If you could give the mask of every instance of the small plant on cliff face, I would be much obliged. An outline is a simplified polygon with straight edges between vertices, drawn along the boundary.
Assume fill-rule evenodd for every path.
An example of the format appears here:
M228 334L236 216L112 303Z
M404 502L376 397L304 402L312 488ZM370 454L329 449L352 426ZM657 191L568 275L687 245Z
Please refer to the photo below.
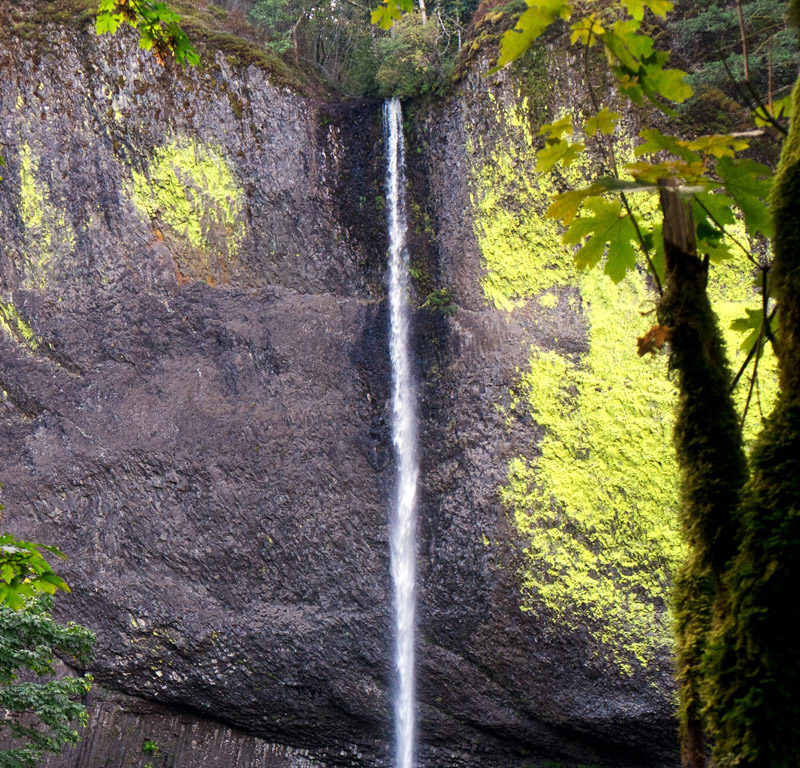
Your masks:
M158 755L160 750L158 745L156 741L151 739L145 739L142 748L142 752L146 754L154 755Z
M56 654L81 666L87 663L94 640L93 632L74 624L59 625L51 618L52 600L47 594L30 601L19 612L0 604L0 731L6 728L13 739L14 747L0 752L0 768L33 768L45 753L59 753L63 745L76 743L79 738L75 725L87 725L87 712L80 699L90 690L91 677L57 677L54 666Z
M444 288L434 290L429 293L421 307L430 309L441 312L447 315L455 313L458 308L451 292Z

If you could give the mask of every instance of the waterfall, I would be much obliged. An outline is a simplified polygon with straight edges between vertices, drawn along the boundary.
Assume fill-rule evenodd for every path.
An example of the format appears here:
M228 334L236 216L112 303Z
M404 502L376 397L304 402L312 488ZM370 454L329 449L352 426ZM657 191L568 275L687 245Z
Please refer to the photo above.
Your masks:
M394 594L396 690L394 700L396 755L396 768L413 768L415 747L415 586L416 522L415 511L418 470L415 401L409 349L408 260L406 245L406 225L403 194L405 177L401 106L396 97L384 104L384 129L387 153L386 189L389 235L390 353L393 385L392 404L392 432L397 468L396 495L391 522L391 568Z

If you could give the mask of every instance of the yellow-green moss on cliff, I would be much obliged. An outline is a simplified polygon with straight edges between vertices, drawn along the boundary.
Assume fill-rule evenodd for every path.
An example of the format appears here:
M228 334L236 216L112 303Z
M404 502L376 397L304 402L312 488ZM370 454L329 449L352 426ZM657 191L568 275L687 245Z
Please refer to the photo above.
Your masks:
M157 229L164 227L164 236L169 239L182 273L187 276L211 281L226 280L245 232L243 192L229 164L219 152L190 138L176 140L156 150L144 172L133 171L132 198L139 210L149 218Z
M13 302L0 300L0 328L8 334L14 340L21 341L34 351L38 346L38 341L31 326L20 314Z
M527 105L524 100L519 107L503 107L495 102L505 135L479 164L472 179L472 198L475 229L487 270L481 282L485 297L499 309L510 310L524 300L553 287L565 285L575 278L571 261L565 259L556 222L544 217L553 189L544 178L536 177L533 172L535 161L535 138L528 122L522 116Z
M663 358L638 358L631 331L642 323L637 309L649 296L643 278L637 275L615 287L599 269L581 276L578 281L588 325L589 354L576 362L554 351L532 350L530 367L516 387L516 407L527 410L546 431L533 458L517 457L509 465L509 481L501 493L525 546L526 566L521 576L524 609L544 610L559 623L574 629L585 627L604 651L625 672L669 651L669 623L665 598L671 573L684 554L675 513L677 473L671 447L674 388L667 379Z
M20 175L19 183L20 199L20 213L25 229L23 277L23 287L34 289L44 288L48 280L58 268L72 253L75 247L75 236L71 226L67 223L65 207L56 203L51 192L47 179L43 177L39 167L39 160L28 143L24 142L20 147L19 153Z
M591 636L598 654L610 659L626 674L670 653L671 639L668 597L671 576L685 554L677 519L677 470L672 443L672 425L676 394L667 374L666 356L638 358L635 342L656 320L642 314L655 308L655 297L641 274L632 273L617 287L599 270L579 274L561 243L559 227L544 216L554 189L550 178L534 176L536 136L525 118L525 101L505 105L494 101L500 138L488 153L478 139L467 147L476 166L472 178L473 219L487 269L481 283L487 303L508 311L532 299L544 313L554 308L558 294L570 286L579 291L589 350L579 359L559 351L555 339L551 350L532 346L529 370L521 375L513 393L513 404L546 430L530 451L509 462L507 483L500 491L521 543L521 607ZM748 261L738 256L713 270L709 290L725 329L756 300ZM775 392L774 361L769 354L764 361L760 392L763 412L767 413ZM744 357L736 348L742 339L728 329L727 338L733 361ZM754 432L761 418L755 403L748 418L748 432ZM572 168L566 183L580 183L581 169ZM737 395L743 403L747 388L740 385ZM643 204L655 211L655 199Z

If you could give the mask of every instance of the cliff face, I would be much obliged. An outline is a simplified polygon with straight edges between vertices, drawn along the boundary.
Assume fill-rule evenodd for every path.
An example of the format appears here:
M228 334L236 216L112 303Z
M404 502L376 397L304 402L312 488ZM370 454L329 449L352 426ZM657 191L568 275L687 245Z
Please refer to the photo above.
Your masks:
M127 39L99 40L89 31L46 26L24 38L7 25L0 38L0 150L9 163L0 186L0 413L0 475L5 527L32 540L57 544L70 558L62 570L74 592L57 600L60 615L90 626L99 636L91 672L104 689L78 759L80 766L140 766L143 738L159 741L163 766L388 765L391 761L391 633L387 522L394 470L388 428L389 377L383 280L382 146L379 103L331 104L290 92L262 70L213 51L199 70L166 70ZM459 309L452 316L421 308L415 317L424 476L420 509L419 675L422 758L438 765L506 765L522 759L620 766L674 764L674 740L668 650L653 639L664 622L663 599L646 579L621 578L670 561L660 539L651 561L641 552L653 527L623 521L622 504L610 503L608 515L635 553L587 565L580 559L604 546L598 538L579 551L557 531L583 532L537 462L560 427L553 415L519 406L535 399L532 345L566 388L592 387L557 360L578 361L593 348L586 306L600 296L542 256L522 289L492 266L490 237L510 239L494 226L510 206L489 197L493 189L518 199L520 172L507 181L490 176L507 150L525 171L526 134L514 111L519 96L508 82L473 79L444 105L417 115L409 155L418 304L435 284L452 289ZM568 585L549 602L544 583L557 584L573 559L576 571L601 572L599 613L590 594ZM518 511L539 509L535 488L554 498L550 523ZM533 234L523 246L541 255L555 240ZM549 530L555 560L548 561L535 532ZM517 223L534 217L517 207Z

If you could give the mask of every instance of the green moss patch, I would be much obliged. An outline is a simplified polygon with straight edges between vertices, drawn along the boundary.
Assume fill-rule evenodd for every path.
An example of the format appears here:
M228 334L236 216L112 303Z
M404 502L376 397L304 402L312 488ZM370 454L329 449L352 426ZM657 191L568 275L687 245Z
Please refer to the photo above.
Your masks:
M133 171L132 199L141 212L148 217L170 243L181 273L188 277L214 282L227 280L244 234L244 195L232 169L224 157L216 149L187 138L176 140L156 150L144 172Z
M51 278L57 275L60 267L69 259L75 248L75 233L66 218L66 208L54 199L47 180L40 172L39 161L28 143L22 143L19 152L20 176L19 180L20 214L25 228L23 276L23 287L31 289L43 289Z
M529 123L526 101L520 97L516 106L494 102L498 142L487 150L481 138L473 138L466 148L473 161L472 195L474 227L487 270L481 281L487 303L508 312L532 300L545 312L554 306L565 289L577 288L587 328L588 352L580 358L533 346L528 370L522 374L511 395L515 410L544 428L544 435L529 451L509 462L507 483L499 490L521 543L520 564L521 608L591 638L598 655L611 660L624 675L670 655L672 646L668 595L672 578L686 554L677 518L677 469L671 437L677 396L667 372L666 355L638 358L635 340L654 323L655 296L640 273L632 273L616 287L600 269L580 274L561 243L559 227L545 216L553 190L551 179L533 174L538 137ZM749 262L740 255L713 268L709 292L720 318L734 367L744 359L740 337L728 329L733 320L758 303ZM754 398L745 432L753 436L775 399L777 380L774 357L768 351L761 363L760 408ZM575 185L586 168L571 168L565 183ZM747 395L747 382L741 383L736 394L741 406ZM644 216L657 203L644 201Z
M4 330L11 338L23 343L31 349L34 350L39 346L39 342L36 337L31 326L20 314L13 302L5 302L0 300L0 329Z
M497 105L497 115L506 135L479 163L472 180L472 195L475 230L485 262L486 272L481 284L486 299L500 309L511 310L525 300L551 288L566 285L575 280L575 271L560 242L558 224L544 216L553 190L546 179L534 176L535 138L524 115L527 103L524 99L519 109Z
M642 324L637 309L649 294L641 276L615 286L598 270L580 276L579 285L589 325L589 353L577 363L557 353L532 349L530 370L523 375L515 392L517 408L526 409L546 431L535 458L516 457L509 465L509 482L501 491L518 533L526 543L522 578L523 609L543 609L559 623L575 630L584 626L624 673L668 652L670 640L666 597L670 576L684 555L675 510L677 503L677 470L671 448L672 414L675 398L674 388L667 379L664 358L638 358L630 331Z

